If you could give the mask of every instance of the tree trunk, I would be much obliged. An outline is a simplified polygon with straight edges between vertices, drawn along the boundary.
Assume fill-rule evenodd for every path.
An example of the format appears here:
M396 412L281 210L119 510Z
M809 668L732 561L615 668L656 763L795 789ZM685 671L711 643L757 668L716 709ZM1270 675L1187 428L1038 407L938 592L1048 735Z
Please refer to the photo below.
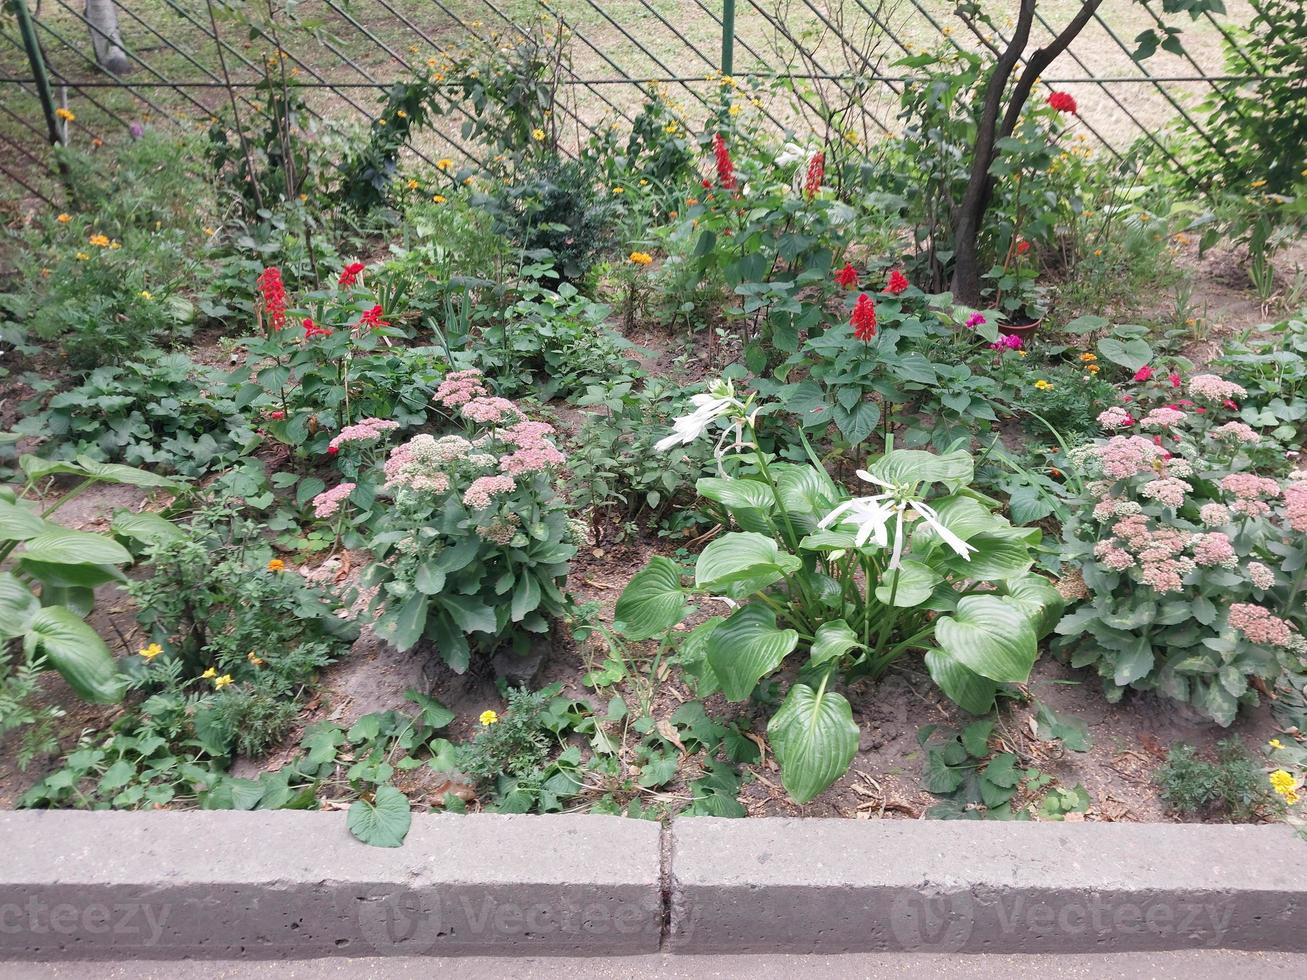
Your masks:
M117 11L114 0L86 0L85 14L97 64L105 71L115 76L129 73L132 68L129 58L123 49L118 26Z

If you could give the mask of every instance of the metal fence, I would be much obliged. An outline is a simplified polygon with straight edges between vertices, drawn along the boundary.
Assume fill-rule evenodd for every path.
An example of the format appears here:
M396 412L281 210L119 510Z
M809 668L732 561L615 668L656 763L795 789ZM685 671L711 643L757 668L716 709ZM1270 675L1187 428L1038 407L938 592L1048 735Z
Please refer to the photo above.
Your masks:
M559 62L560 112L577 141L614 121L630 121L644 99L659 90L694 122L721 108L722 73L757 89L743 101L765 126L802 135L818 125L826 106L841 104L862 141L896 130L898 97L913 74L901 60L928 49L997 50L1007 41L1003 28L962 17L947 0L427 0L306 0L287 8L282 0L125 0L117 4L118 45L129 69L112 75L100 67L92 22L78 0L8 0L13 14L0 19L0 185L53 203L58 191L52 142L111 157L116 144L147 127L206 128L212 119L243 115L245 123L269 110L257 89L269 56L284 58L317 126L326 132L346 132L371 123L389 86L412 79L427 63L513 44L544 24L567 35L567 56ZM1204 98L1227 87L1256 83L1256 66L1239 45L1238 28L1252 17L1247 4L1185 26L1185 54L1162 54L1142 64L1131 59L1136 34L1163 23L1151 6L1138 3L1106 4L1041 85L1071 90L1080 104L1079 124L1106 152L1118 156L1137 140L1147 140L1181 167L1164 133L1179 128L1211 144L1198 107ZM410 149L428 165L445 155L479 156L459 125L444 125ZM1038 10L1033 47L1062 27L1060 17Z

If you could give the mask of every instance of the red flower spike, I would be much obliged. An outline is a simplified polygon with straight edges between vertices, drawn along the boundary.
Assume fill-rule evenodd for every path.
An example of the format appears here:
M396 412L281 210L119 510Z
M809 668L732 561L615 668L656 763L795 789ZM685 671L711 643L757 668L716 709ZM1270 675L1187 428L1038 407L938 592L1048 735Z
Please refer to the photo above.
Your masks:
M825 156L824 152L818 152L813 155L808 164L804 184L804 194L809 200L819 193L824 176L824 168Z
M900 270L894 269L890 273L886 287L884 291L892 295L898 295L908 289L910 285L909 281Z
M306 317L303 321L304 335L307 340L317 336L328 336L332 333L330 329L322 327L315 323L311 317Z
M260 295L263 313L267 316L269 324L274 331L279 331L284 327L286 318L286 295L280 271L278 267L266 267L259 276L256 282L256 287Z
M1169 374L1168 379L1172 388L1179 388L1181 385L1181 377L1178 372L1173 371Z
M861 293L856 301L850 318L850 322L854 329L854 335L856 339L866 342L870 341L876 336L877 322L875 303L866 293Z
M717 182L720 187L727 190L735 190L737 186L733 165L728 148L721 134L717 133L713 137L713 147L718 179Z
M374 329L390 326L388 322L381 319L383 308L378 304L363 312L357 325L361 328L366 327Z
M1015 250L1018 255L1025 255L1030 251L1031 247L1030 242L1024 239L1019 239L1016 244Z
M845 266L835 272L834 277L836 284L842 288L847 288L855 284L858 278L858 274L855 268L851 264L846 262Z

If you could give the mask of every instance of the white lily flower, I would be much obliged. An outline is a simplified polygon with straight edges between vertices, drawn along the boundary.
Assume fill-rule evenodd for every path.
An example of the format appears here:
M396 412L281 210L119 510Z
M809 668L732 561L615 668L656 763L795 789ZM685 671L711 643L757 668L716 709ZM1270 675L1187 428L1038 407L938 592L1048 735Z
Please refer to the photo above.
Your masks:
M884 547L888 544L886 526L891 518L895 519L894 536L891 559L888 567L892 570L900 567L904 542L904 528L906 512L909 508L940 536L941 540L965 560L970 560L970 553L977 549L965 542L942 523L936 510L920 500L912 499L895 487L865 470L857 470L856 475L865 482L884 488L886 492L872 496L855 498L838 506L818 524L825 528L837 518L842 518L840 523L855 523L859 529L856 542L859 547L868 539L874 537L878 546ZM841 516L847 513L851 516L845 518Z
M803 160L810 159L814 151L807 147L793 142L787 142L784 146L781 153L777 155L775 162L778 167L785 167Z
M745 406L736 397L732 383L718 380L711 385L708 392L694 395L690 400L695 409L691 414L673 418L673 433L656 443L655 451L664 452L678 445L688 445L709 429L714 421L735 411L743 411ZM726 438L733 430L736 434L736 448L743 444L741 421L736 419L719 438L716 451L719 458L726 451L722 447Z

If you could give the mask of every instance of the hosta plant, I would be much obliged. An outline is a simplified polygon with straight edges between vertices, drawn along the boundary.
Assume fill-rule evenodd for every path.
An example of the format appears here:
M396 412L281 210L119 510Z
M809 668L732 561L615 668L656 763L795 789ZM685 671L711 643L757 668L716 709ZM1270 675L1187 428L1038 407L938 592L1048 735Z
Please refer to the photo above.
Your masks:
M1068 598L1082 600L1057 626L1058 645L1077 667L1092 667L1101 676L1108 699L1116 701L1130 688L1154 691L1187 703L1223 726L1233 722L1240 704L1252 704L1284 675L1292 677L1306 673L1302 591L1307 560L1307 473L1294 474L1287 483L1252 470L1262 436L1242 421L1222 421L1221 410L1235 411L1244 389L1213 375L1197 375L1184 384L1190 399L1134 415L1124 407L1106 410L1099 421L1117 434L1071 451L1071 463L1087 481L1087 496L1064 527L1063 557L1070 569L1060 588Z
M892 450L857 471L866 495L852 496L817 465L779 462L758 446L754 422L765 409L738 397L730 385L719 382L694 400L696 412L676 420L675 432L659 445L665 452L714 431L722 475L699 480L698 491L719 509L725 530L700 553L688 586L672 560L658 556L632 579L616 606L616 629L630 640L665 638L690 612L694 598L727 609L694 627L683 640L682 657L699 675L701 695L718 689L729 701L747 701L761 681L778 676L790 681L784 701L767 725L786 791L799 803L814 798L845 771L859 745L850 701L835 689L841 681L879 676L900 657L920 656L933 680L961 707L978 714L990 710L1000 684L1025 682L1038 655L1038 639L1052 626L1062 606L1053 585L1030 572L1039 530L1014 526L994 511L993 502L969 488L974 466L969 454Z
M51 518L59 507L97 483L121 483L140 487L178 489L172 481L128 466L101 463L84 456L72 461L44 461L25 454L18 462L26 480L20 487L0 487L0 689L9 675L40 669L56 669L78 696L98 704L118 701L126 688L107 645L84 620L94 605L95 587L127 580L120 567L132 562L132 555L115 537L150 544L176 533L176 527L154 513L120 511L113 519L111 536L64 527ZM71 487L55 489L55 478L73 477ZM8 717L0 717L0 734L11 726Z
M553 427L527 418L513 402L489 394L478 371L449 373L435 394L438 407L464 424L464 434L420 434L393 449L383 464L384 480L370 549L378 560L364 581L375 590L376 631L400 649L409 649L425 637L444 661L459 673L467 668L473 651L490 652L501 646L525 647L531 634L543 634L568 605L562 589L575 548L564 505L555 488L556 473L566 460L552 442ZM331 519L350 497L355 485L345 482L314 500L317 516Z

